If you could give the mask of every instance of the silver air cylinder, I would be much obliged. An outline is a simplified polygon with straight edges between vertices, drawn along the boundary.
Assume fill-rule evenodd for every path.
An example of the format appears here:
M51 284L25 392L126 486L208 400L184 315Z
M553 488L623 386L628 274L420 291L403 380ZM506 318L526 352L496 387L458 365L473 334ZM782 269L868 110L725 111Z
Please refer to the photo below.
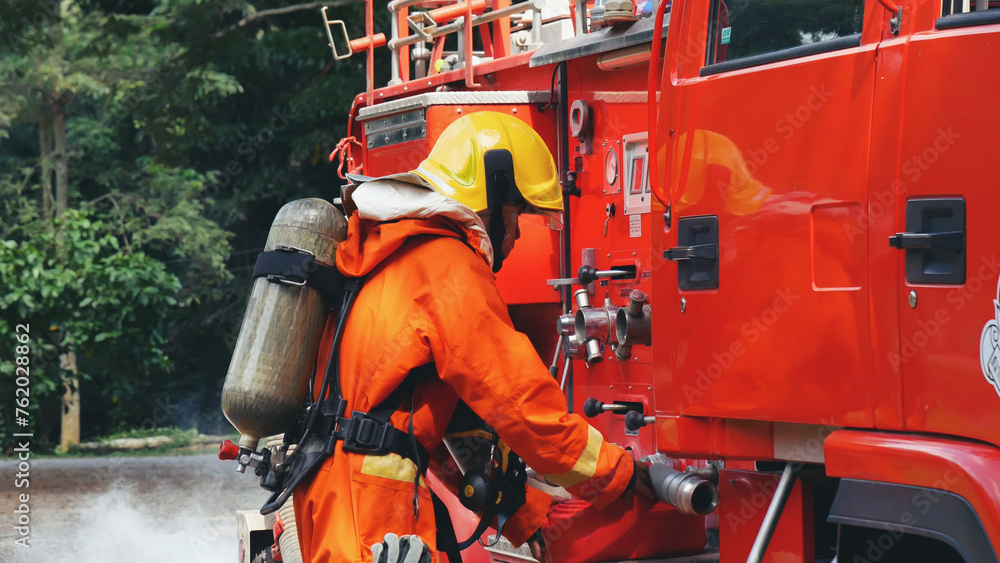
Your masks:
M652 463L649 469L649 474L657 497L662 501L678 509L682 514L691 515L706 515L712 513L718 504L718 488L710 482L697 475L678 471L662 463Z
M261 276L255 280L222 392L222 408L226 417L241 434L239 446L255 450L261 437L282 433L294 424L300 414L311 377L327 315L327 304L319 291L307 286L272 282ZM312 253L317 263L334 267L336 245L346 238L346 218L329 201L312 198L290 202L280 209L272 224L264 250L273 250L280 245Z

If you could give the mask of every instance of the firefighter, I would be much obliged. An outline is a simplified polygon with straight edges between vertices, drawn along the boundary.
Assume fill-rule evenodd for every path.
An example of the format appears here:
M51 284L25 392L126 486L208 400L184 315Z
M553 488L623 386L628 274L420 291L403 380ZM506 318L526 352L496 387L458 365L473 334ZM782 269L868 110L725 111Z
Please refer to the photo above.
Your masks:
M604 442L600 433L577 414L568 414L563 394L525 335L515 331L493 276L519 236L518 216L523 213L542 214L552 228L561 228L562 197L552 156L536 131L514 117L493 112L480 112L460 117L443 132L427 158L414 171L363 182L344 191L344 206L349 216L348 237L338 248L336 262L341 273L365 280L346 323L340 354L341 392L347 403L347 412L366 413L384 402L420 366L433 366L432 376L422 378L388 420L397 431L410 434L420 446L379 455L345 452L341 441L311 481L295 490L295 514L304 561L315 563L369 562L426 561L437 557L435 514L427 485L420 475L427 451L434 452L459 401L463 401L535 470L600 508L633 489L652 497L645 466L618 447ZM527 500L503 532L517 546L543 526L551 498L529 488ZM333 326L329 321L317 364L324 367L331 348Z

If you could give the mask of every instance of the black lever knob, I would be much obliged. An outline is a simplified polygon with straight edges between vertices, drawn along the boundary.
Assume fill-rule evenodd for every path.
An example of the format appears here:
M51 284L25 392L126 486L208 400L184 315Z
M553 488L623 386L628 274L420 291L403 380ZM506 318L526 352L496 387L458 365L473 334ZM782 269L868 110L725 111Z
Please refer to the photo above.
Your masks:
M593 418L605 412L621 412L626 411L629 407L623 404L610 403L610 404L601 402L595 398L588 398L584 403L583 407L584 413L587 417Z
M627 430L634 432L647 425L655 420L655 416L644 416L642 412L634 410L631 410L625 416L625 426Z
M584 403L583 408L584 414L588 417L592 418L604 413L603 409L604 403L594 398L588 398Z
M579 268L577 278L581 285L587 285L595 281L600 278L606 277L614 279L627 277L636 274L623 270L598 270L592 266L584 264Z

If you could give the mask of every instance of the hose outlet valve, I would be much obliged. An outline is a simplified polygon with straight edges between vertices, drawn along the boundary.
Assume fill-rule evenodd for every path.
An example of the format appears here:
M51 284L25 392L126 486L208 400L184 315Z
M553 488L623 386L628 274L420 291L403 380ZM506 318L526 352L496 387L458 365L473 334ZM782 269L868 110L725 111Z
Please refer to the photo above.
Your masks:
M678 471L662 463L653 463L649 469L650 478L657 497L664 502L673 506L682 514L704 516L714 511L718 504L719 496L718 489L716 485L696 474Z
M615 343L613 332L614 320L620 308L611 304L609 300L605 300L604 307L581 306L577 311L575 317L575 333L578 341L585 342L586 350L586 359L588 363L593 364L602 361L604 345ZM579 306L582 302L577 291Z
M651 327L651 309L647 303L647 297L643 291L633 290L630 295L628 306L617 309L614 322L616 339L619 344L615 354L618 359L622 361L628 360L631 355L631 350L634 345L648 346L652 344Z

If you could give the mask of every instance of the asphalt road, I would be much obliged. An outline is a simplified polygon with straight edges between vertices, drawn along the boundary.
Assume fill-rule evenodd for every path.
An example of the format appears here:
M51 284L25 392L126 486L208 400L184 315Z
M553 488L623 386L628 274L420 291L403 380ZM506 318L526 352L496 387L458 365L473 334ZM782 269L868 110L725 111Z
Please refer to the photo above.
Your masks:
M253 477L236 473L234 462L221 462L213 455L169 457L44 459L30 460L29 487L16 488L18 463L8 459L0 461L0 562L24 563L125 563L233 563L237 561L235 511L260 508L267 496ZM20 494L28 493L29 548L17 547Z

